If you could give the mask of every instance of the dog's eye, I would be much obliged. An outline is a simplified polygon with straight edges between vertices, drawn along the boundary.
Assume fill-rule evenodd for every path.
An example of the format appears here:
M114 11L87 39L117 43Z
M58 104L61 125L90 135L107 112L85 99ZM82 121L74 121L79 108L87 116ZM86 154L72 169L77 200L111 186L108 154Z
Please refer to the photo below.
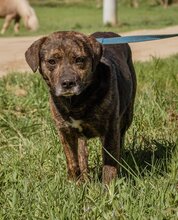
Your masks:
M48 59L47 62L51 65L55 65L56 64L56 60L54 59Z
M79 65L84 63L85 61L85 57L77 57L75 61L77 65L78 63Z

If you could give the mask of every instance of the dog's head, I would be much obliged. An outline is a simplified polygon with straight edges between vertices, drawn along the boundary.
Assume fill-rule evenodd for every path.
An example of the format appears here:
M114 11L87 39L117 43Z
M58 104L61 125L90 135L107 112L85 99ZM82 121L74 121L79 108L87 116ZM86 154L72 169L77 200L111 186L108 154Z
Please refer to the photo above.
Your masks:
M97 42L95 38L91 36L89 37L80 33L74 32L56 32L46 37L44 37L34 42L28 49L25 54L26 60L30 67L35 73L38 68L40 72L50 88L51 92L56 96L70 96L79 94L92 82L93 78L93 74L98 64L102 54L102 48L101 44Z

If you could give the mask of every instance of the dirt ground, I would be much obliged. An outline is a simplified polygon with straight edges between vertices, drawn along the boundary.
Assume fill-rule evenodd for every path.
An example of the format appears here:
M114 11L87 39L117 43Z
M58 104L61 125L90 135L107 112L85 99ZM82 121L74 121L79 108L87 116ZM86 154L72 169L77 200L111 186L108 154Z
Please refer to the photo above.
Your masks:
M0 77L10 72L15 71L22 72L31 71L25 61L24 54L27 48L31 45L33 41L39 39L39 35L34 37L18 37L8 38L0 37ZM133 57L134 61L148 61L153 57L157 57L164 58L174 54L178 53L178 37L173 38L147 42L138 43L134 43L130 44L132 49ZM134 35L157 34L165 34L178 33L178 26L175 26L157 30L142 30L125 33L120 34L124 36L129 35Z

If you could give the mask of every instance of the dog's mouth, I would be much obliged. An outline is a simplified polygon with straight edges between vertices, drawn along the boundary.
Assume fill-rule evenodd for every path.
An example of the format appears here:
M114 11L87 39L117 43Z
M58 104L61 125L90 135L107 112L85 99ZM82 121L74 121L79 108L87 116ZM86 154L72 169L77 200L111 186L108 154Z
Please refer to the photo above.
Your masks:
M62 92L64 93L60 93L62 94L58 96L60 96L71 97L69 96L79 95L81 93L71 92Z
M73 96L77 96L81 94L89 85L91 82L92 81L82 82L81 81L77 83L76 82L75 86L74 86L70 88L65 88L60 84L56 85L53 91L53 93L56 94L54 95L58 97L59 96L69 97Z
M83 86L76 85L76 86L70 89L64 89L60 86L55 89L55 95L58 96L63 96L68 97L76 95L76 96L80 94L81 94L84 89Z

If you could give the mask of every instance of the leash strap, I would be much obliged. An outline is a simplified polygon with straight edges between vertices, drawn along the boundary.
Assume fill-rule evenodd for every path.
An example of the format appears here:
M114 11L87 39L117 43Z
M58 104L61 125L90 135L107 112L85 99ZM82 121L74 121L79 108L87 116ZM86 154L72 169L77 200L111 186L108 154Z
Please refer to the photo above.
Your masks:
M131 43L140 42L148 41L159 40L169 38L178 37L178 34L165 34L161 35L144 35L128 36L119 37L107 38L96 38L97 41L104 45L117 44Z

